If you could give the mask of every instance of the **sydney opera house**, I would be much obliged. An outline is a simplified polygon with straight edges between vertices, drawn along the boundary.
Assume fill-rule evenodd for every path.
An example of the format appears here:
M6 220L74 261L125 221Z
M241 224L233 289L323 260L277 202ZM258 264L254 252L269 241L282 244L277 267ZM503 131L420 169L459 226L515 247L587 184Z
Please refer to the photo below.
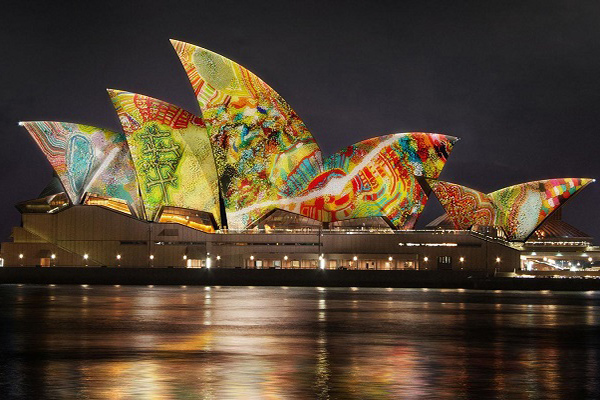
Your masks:
M512 271L516 269L559 269L593 266L599 254L590 237L560 219L562 205L594 180L585 178L557 178L519 184L487 193L438 179L458 139L444 134L415 132L389 134L355 143L326 158L298 115L273 89L247 69L216 53L187 43L172 41L199 103L201 115L195 115L176 106L148 96L113 89L107 91L123 128L118 132L76 123L47 121L21 122L54 168L54 177L38 198L17 204L23 220L0 250L5 266L112 266L261 268L386 269ZM419 231L414 227L430 196L438 199L446 213Z

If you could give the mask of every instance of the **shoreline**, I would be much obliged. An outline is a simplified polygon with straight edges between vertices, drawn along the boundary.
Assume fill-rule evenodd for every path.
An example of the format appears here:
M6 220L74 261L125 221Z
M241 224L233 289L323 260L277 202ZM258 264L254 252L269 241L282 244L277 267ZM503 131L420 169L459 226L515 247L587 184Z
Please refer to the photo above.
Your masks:
M2 267L0 271L0 284L50 284L137 285L181 285L214 286L276 286L406 288L472 289L483 290L532 290L583 291L600 290L600 279L588 278L564 278L542 277L529 278L509 277L493 277L480 273L456 271L358 270L328 270L302 269L288 270L284 269L164 268L84 267Z

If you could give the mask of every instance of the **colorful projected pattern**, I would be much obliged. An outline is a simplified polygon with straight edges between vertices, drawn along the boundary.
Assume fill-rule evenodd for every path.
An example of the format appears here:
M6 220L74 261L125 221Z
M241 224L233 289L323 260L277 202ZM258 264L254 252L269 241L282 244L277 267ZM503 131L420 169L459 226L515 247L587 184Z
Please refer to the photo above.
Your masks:
M80 204L86 192L106 197L121 199L129 203L138 217L143 217L143 209L135 173L128 147L123 134L91 126L62 122L40 121L38 122L23 122L22 124L28 131L46 156L59 177L64 188L73 204Z
M536 181L525 183L504 188L486 195L469 188L451 183L436 181L431 181L430 186L453 222L457 229L470 229L472 225L491 225L503 228L509 240L526 240L531 234L543 221L547 217L573 195L593 181L592 179L576 178L565 178Z
M293 212L324 222L331 222L356 218L380 216L385 216L399 229L409 229L413 227L427 200L427 196L417 181L415 175L430 177L438 177L451 151L456 138L439 134L417 133L403 133L369 139L351 146L329 157L324 163L324 172L315 177L298 196L280 199L269 203L259 203L252 206L258 208L276 207ZM248 213L253 209L241 209L239 213Z
M172 206L210 212L218 222L220 218L219 198L216 169L205 125L202 119L174 105L147 96L116 90L108 90L126 135L136 170L147 216L150 220L154 220L161 206Z
M490 196L470 188L452 183L440 181L428 180L429 185L440 202L456 228L465 230L470 229L473 225L492 226L497 225L496 217L497 213Z
M240 65L211 51L179 41L171 41L187 73L196 95L203 117L207 124L212 142L230 227L234 228L247 226L273 208L249 207L255 204L264 204L282 197L293 197L308 184L307 178L303 173L308 170L321 171L321 153L317 144L300 119L283 98L258 77ZM250 210L247 214L240 214L241 209Z

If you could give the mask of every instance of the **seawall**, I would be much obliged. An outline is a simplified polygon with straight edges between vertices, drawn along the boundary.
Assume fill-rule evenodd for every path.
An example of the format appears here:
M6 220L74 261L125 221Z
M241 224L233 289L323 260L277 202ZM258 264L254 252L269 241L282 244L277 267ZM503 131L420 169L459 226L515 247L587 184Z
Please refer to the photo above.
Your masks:
M488 277L470 272L438 271L377 271L355 270L311 270L257 269L224 269L148 268L84 267L53 267L49 268L31 267L0 267L0 284L82 284L105 285L192 285L215 286L291 286L332 287L382 287L405 288L455 288L493 290L543 290L576 291L600 290L600 279L586 278L528 278Z

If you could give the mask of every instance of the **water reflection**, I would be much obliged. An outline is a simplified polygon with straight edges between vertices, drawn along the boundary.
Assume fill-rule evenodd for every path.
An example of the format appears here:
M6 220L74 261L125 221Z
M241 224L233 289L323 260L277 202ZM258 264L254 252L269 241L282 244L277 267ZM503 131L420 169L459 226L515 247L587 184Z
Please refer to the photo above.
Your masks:
M600 396L599 349L600 293L537 293L382 289L180 287L26 286L0 286L0 391L7 397L108 398L419 398L494 397L575 398Z

